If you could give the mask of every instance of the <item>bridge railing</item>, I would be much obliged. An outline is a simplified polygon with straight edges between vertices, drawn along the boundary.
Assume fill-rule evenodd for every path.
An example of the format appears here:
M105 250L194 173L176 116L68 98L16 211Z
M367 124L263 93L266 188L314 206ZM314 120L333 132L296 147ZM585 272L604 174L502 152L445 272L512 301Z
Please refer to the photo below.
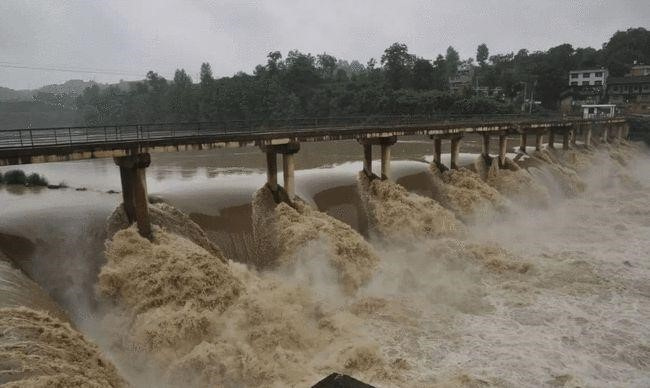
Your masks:
M306 131L319 129L338 130L345 130L368 126L385 127L425 124L441 124L461 121L474 122L486 122L528 120L530 116L515 114L505 114L503 115L383 115L279 119L263 120L236 120L215 122L155 123L139 124L94 126L0 130L0 148L21 148L86 144L131 142L171 138L203 137L210 136L264 133L287 131Z

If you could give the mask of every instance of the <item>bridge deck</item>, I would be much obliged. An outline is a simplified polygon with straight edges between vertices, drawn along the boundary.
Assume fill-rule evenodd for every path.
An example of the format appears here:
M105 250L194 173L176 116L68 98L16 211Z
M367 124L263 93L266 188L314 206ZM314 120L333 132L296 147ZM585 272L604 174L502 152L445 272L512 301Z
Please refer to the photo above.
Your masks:
M511 116L462 118L457 120L443 120L424 117L405 118L401 117L361 118L356 120L312 119L308 122L293 122L288 125L252 125L241 122L231 122L226 125L214 123L166 123L114 126L74 127L6 130L0 132L0 166L22 164L121 156L145 152L165 152L286 143L292 141L321 141L409 135L445 135L475 132L524 133L551 128L569 128L582 123L622 123L624 119L583 120L579 119L541 119L533 120L529 117Z

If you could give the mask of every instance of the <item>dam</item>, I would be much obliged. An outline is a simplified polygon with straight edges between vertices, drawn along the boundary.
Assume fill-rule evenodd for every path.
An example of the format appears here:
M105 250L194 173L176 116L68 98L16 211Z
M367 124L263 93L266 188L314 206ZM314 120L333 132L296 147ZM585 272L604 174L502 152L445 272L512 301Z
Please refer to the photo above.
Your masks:
M363 146L364 158L363 172L369 177L374 177L371 166L373 145L379 145L381 152L381 179L388 179L390 172L390 149L400 135L428 135L434 142L434 163L441 166L441 140L449 140L451 145L450 168L456 169L461 140L466 133L477 133L483 138L481 155L489 161L490 138L496 136L499 143L497 162L504 167L507 148L507 136L517 134L521 140L519 149L525 154L528 136L535 136L535 150L540 151L544 135L548 135L548 148L555 148L555 136L562 136L562 149L568 150L570 143L575 145L579 131L584 137L584 144L589 148L593 131L606 143L611 137L619 141L628 135L629 127L624 119L605 118L596 120L562 119L523 120L515 116L511 118L494 118L490 120L459 120L451 123L438 121L425 117L390 117L349 119L331 122L327 119L316 119L300 122L299 127L271 123L263 126L252 125L246 129L237 128L237 123L218 124L212 123L172 123L106 127L46 128L2 131L0 141L0 166L113 157L120 170L124 208L130 222L136 222L141 233L146 236L151 235L146 185L146 169L150 163L150 153L235 147L258 146L267 156L267 183L278 203L277 168L277 154L282 155L285 200L291 202L295 194L294 174L295 164L293 155L299 151L301 142L318 142L336 140L355 139Z
M55 181L65 180L70 189L52 190L1 188L0 199L7 204L0 214L1 248L14 247L7 256L66 310L70 320L117 368L117 372L133 386L212 386L309 386L336 370L377 386L441 386L565 384L584 385L642 385L649 355L642 341L647 334L646 221L647 152L625 141L626 123L622 118L605 122L502 122L495 126L441 123L405 128L347 129L354 133L334 135L331 129L318 136L280 132L255 139L216 138L184 139L186 146L142 141L135 147L123 138L119 146L76 144L57 135L55 142L30 151L0 151L4 165L37 171ZM277 232L278 239L262 240L280 257L275 263L255 263L255 225ZM103 229L121 202L132 226L112 236ZM210 246L195 237L193 223L222 251L216 264L209 259ZM142 304L130 289L148 278L150 287L137 288ZM166 284L184 298L177 301L160 284ZM542 205L534 204L535 190L544 191ZM176 213L172 206L187 214L192 224ZM17 381L15 375L5 374L2 381ZM152 265L151 273L135 264ZM509 170L515 160L522 170ZM165 268L165 256L175 267Z

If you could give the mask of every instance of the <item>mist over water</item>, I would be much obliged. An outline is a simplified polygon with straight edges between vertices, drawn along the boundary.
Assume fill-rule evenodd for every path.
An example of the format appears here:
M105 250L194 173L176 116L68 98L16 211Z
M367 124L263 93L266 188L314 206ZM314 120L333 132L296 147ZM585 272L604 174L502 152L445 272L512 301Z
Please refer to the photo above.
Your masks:
M297 172L297 192L305 199L294 207L270 203L262 187L264 178L253 169L243 175L220 175L185 192L163 179L153 190L171 204L152 205L158 226L153 243L141 238L133 227L119 231L119 209L111 218L109 233L93 233L92 242L79 243L77 239L47 241L40 229L4 224L4 230L34 240L37 251L22 261L25 271L65 257L69 266L46 271L54 278L73 278L76 293L65 292L64 281L48 285L46 274L31 276L67 310L78 328L99 345L102 353L117 366L118 372L134 386L309 386L333 371L347 373L376 386L647 386L650 382L650 263L647 256L650 245L650 155L646 149L625 143L619 146L600 145L597 150L547 151L505 169L477 164L458 171L443 172L417 161L394 163L397 183L366 180L357 162ZM119 199L114 198L91 216L71 215L64 229L73 236L87 236L87 230L102 229ZM239 188L219 204L213 181L229 182ZM39 246L56 242L64 246L50 256ZM221 244L230 232L240 249ZM79 200L95 194L66 192ZM270 231L263 241L260 245L260 230ZM73 253L72 246L86 247ZM79 295L89 298L80 304Z

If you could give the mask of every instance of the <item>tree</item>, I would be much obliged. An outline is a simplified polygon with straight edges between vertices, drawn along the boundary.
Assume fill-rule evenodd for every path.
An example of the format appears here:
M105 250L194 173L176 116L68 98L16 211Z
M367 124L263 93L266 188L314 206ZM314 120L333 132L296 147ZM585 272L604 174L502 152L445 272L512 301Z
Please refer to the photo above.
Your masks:
M324 78L328 79L332 79L335 71L337 67L337 60L334 56L325 53L317 55L317 63L320 71Z
M445 60L447 68L447 76L452 77L456 75L460 63L460 59L459 54L452 46L449 46L446 53Z
M266 67L268 72L272 75L276 75L283 67L282 58L282 54L278 51L272 51L267 56L267 65Z
M384 51L384 53L381 58L381 63L384 69L389 86L393 89L398 89L404 87L409 84L410 73L412 69L414 61L414 57L408 53L408 48L406 44L400 43L394 43Z
M198 99L198 112L200 120L204 120L209 118L214 110L213 104L215 79L213 77L210 64L206 62L201 65L200 74L200 93Z
M448 71L447 64L445 59L442 55L438 55L436 59L433 64L432 83L432 88L439 90L448 90L449 86L448 79Z
M210 64L206 62L202 63L200 71L200 83L202 88L206 88L211 86L214 81L214 80Z
M420 58L415 61L413 68L413 87L418 90L426 90L431 89L433 84L433 80L434 68L430 61L422 58Z
M485 66L487 59L488 61L489 55L489 51L487 46L484 42L478 46L477 50L476 59L477 61L482 67Z
M186 73L184 69L177 69L174 76L174 80L170 92L169 100L170 106L170 112L176 120L185 121L190 121L195 115L195 108L193 92L193 85L191 77Z
M610 71L611 75L616 76L622 76L626 74L634 63L636 61L640 63L650 63L650 32L644 28L631 28L626 31L618 31L612 37L603 47L604 64Z

